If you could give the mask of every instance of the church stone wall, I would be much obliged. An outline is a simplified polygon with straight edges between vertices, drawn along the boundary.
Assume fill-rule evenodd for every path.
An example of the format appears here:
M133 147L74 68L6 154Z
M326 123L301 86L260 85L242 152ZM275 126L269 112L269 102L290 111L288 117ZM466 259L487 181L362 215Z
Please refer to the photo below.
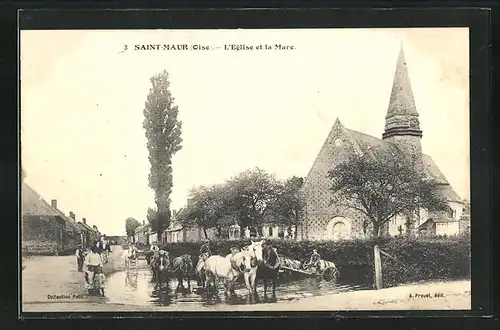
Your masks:
M411 136L392 136L383 140L396 144L400 150L409 155L417 155L421 157L422 153L421 146L421 137Z
M347 159L348 156L356 152L356 145L348 135L338 120L334 126L329 136L312 167L311 171L307 177L301 192L306 203L302 220L298 227L297 239L326 239L327 230L327 226L331 219L337 216L342 216L348 218L351 223L351 236L357 236L362 234L362 229L363 215L358 212L354 212L351 210L346 210L335 205L331 205L333 195L330 189L331 185L331 181L327 176L328 172L341 162Z

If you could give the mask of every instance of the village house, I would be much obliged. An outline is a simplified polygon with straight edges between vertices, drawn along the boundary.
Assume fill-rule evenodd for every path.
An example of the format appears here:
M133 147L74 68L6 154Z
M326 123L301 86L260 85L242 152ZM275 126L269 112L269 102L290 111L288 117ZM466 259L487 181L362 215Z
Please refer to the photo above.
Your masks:
M90 247L93 243L94 242L100 239L100 233L94 228L88 225L87 222L86 218L82 218L82 221L79 221L78 224L80 226L81 230L81 236L80 241L82 244L84 248L90 248Z
M227 230L227 235L226 235L229 239L252 238L284 239L294 239L296 230L295 226L287 226L270 222L264 222L260 227L260 231L255 227L252 226L248 227L241 227L236 223L230 226Z
M162 242L162 235L157 233L153 231L151 226L149 224L148 226L148 233L147 231L148 240L149 244L158 244Z
M138 245L149 245L149 241L150 227L149 223L147 224L143 219L143 224L135 229L134 234L134 242Z
M236 240L244 238L258 238L287 239L295 239L296 226L286 226L266 223L261 226L261 232L255 227L246 227L242 228L236 221L236 219L232 225L220 227L220 234L217 228L206 228L205 230L200 226L193 225L189 226L183 226L179 218L179 214L183 209L177 211L173 210L172 213L171 223L168 229L164 231L163 242L169 243L182 242L198 242L208 238L209 240L216 239L220 237L231 240Z
M169 228L165 230L165 243L171 243L184 242L183 238L185 230L180 224L171 222Z
M26 183L22 183L21 194L22 234L22 249L23 253L36 254L48 254L57 255L65 251L68 247L64 245L65 241L65 219L55 210L35 191Z
M64 236L65 240L65 245L71 248L71 250L76 249L77 245L82 242L81 239L81 228L76 221L75 216L71 211L68 217L61 211L58 208L57 200L52 198L51 202L51 206L56 212L60 214L65 221L65 231L66 235Z
M421 236L448 235L446 236L453 235L457 235L459 232L459 221L450 219L429 218L417 228L418 230L418 235Z
M70 253L70 251L74 251L79 243L81 243L81 229L78 225L71 211L69 216L67 216L61 211L58 208L57 200L53 199L51 202L51 208L53 209L64 219L65 223L64 229L65 235L63 235L63 243L66 248L65 252Z
M365 215L358 211L331 204L332 194L329 188L331 183L327 176L328 172L352 154L373 156L402 154L409 156L422 166L422 170L428 178L433 179L439 183L438 193L446 199L450 208L448 212L437 214L430 214L425 210L421 210L415 216L415 223L411 230L423 224L429 219L433 219L426 228L432 223L440 231L450 233L458 233L458 221L462 216L464 204L430 156L422 154L421 143L422 132L419 122L404 55L403 48L401 48L397 63L389 105L385 119L385 129L381 139L344 127L339 119L336 120L327 138L305 180L301 193L304 198L305 204L304 214L297 229L298 239L346 239L358 237L363 237L368 234L363 231L363 222L367 220ZM395 235L406 233L406 217L397 215L382 230L382 234Z
M463 215L458 219L451 217L445 218L433 217L428 219L419 225L416 229L416 233L420 236L440 236L442 235L451 236L463 233L470 233L470 216L466 210Z
M102 234L98 229L98 227L96 225L92 225L92 227L96 234L98 239L100 239L101 238Z
M202 227L198 226L188 227L183 226L179 218L179 214L183 209L178 210L180 211L172 210L171 220L169 228L164 232L164 243L191 242L197 242L201 241L205 239L205 232ZM209 239L213 239L217 238L217 230L214 228L206 229L206 234Z
M287 226L268 223L270 224L262 224L262 238L283 239L296 239L296 226ZM242 236L246 237L244 233L245 231L244 229Z

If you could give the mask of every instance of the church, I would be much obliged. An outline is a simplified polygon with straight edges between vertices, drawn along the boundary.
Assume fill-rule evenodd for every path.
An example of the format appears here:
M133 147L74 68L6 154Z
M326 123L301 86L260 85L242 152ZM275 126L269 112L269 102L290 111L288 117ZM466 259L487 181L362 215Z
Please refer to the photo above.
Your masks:
M368 154L373 157L385 154L403 153L419 160L423 167L425 175L439 183L438 192L442 197L446 199L450 208L449 212L437 214L430 214L425 210L420 210L415 228L428 222L431 218L439 221L440 225L445 226L450 234L458 233L459 222L464 208L464 202L457 194L434 162L431 157L422 153L421 144L422 132L420 125L409 78L407 65L405 61L403 47L401 47L397 62L389 105L385 119L385 128L381 139L344 127L338 117L311 168L305 180L301 191L305 204L302 218L297 227L297 239L318 240L324 239L328 240L362 238L371 233L369 228L366 235L363 231L364 216L361 212L331 204L332 194L330 190L331 182L327 176L328 172L350 155L355 154L361 155ZM404 216L395 216L381 229L383 234L396 235L405 233L406 229Z

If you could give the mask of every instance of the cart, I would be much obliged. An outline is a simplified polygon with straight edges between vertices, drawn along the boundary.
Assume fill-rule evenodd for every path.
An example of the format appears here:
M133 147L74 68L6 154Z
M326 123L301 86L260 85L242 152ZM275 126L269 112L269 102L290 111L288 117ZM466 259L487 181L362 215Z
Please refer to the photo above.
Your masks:
M298 261L285 257L280 257L282 260L282 264L280 268L294 273L299 273L304 275L313 276L317 276L322 278L326 281L331 282L336 282L338 279L340 274L334 263L329 261L324 260L320 260L319 263L321 271L317 272L314 267L310 267L307 263L302 264Z

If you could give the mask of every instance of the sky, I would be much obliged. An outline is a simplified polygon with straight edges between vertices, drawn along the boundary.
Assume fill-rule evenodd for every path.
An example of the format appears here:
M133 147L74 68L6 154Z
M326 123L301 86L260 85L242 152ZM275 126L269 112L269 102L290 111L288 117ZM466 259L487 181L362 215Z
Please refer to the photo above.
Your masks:
M173 157L173 175L172 210L184 206L190 189L196 186L220 183L240 172L257 166L276 175L280 179L295 175L306 176L337 116L345 127L378 137L382 135L399 49L403 45L423 136L422 151L431 156L460 196L469 199L469 31L465 28L407 29L172 30L127 30L21 31L21 155L27 183L47 200L57 199L59 209L66 213L73 211L80 222L82 217L108 235L125 234L125 219L132 216L142 222L146 217L147 208L154 206L153 192L148 186L149 163L143 121L143 109L150 86L150 77L164 70L169 71L172 93L179 108L179 118L182 122L182 149ZM134 51L135 44L188 44L189 50ZM270 45L274 49L237 51L224 49L224 45ZM295 47L291 50L274 50L276 44ZM208 46L210 50L192 50L193 45Z

